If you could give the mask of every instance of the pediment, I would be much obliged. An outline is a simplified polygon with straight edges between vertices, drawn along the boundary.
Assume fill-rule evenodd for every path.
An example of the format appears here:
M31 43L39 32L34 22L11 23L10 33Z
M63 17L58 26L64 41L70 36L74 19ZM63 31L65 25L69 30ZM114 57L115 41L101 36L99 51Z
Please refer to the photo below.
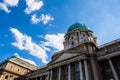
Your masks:
M57 59L52 62L54 63L59 62L66 59L73 57L79 54L77 53L65 53L61 55L57 58Z

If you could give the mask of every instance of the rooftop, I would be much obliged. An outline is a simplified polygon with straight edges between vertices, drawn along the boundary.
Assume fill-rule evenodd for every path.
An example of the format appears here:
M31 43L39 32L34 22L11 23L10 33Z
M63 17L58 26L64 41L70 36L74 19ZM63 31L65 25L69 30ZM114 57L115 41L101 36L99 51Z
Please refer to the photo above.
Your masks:
M67 32L69 32L75 29L88 30L88 27L84 24L78 23L76 23L72 25L68 28Z

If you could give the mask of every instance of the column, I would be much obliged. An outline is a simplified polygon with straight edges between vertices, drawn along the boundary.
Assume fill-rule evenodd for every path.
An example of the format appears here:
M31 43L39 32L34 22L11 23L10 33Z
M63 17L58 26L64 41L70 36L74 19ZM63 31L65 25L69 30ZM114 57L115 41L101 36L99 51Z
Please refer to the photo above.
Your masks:
M0 76L0 80L2 80L3 74Z
M47 80L49 80L50 76L50 71L48 71Z
M112 63L111 59L108 59L109 64L112 71L113 75L115 79L115 80L119 80L117 73L115 70L114 65Z
M69 63L68 68L68 80L71 80L71 67Z
M40 80L42 80L42 76L40 76Z
M59 67L58 79L59 80L61 80L61 67Z
M87 60L84 60L85 73L86 80L90 80L89 72Z
M52 80L52 78L53 72L51 68L50 73L50 80Z
M81 60L79 63L80 71L80 80L84 80L83 72L83 68Z
M8 80L10 80L10 73L8 76Z
M90 62L91 60L91 65L93 72L92 70L93 74L94 80L102 80L100 76L102 75L98 74L101 72L98 70L97 64L94 58L91 58Z

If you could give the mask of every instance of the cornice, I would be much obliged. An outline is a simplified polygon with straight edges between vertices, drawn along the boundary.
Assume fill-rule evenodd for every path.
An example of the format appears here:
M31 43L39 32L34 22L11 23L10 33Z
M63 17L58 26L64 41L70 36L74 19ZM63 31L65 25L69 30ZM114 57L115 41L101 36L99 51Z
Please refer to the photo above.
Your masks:
M60 61L55 63L50 63L52 64L48 65L48 69L50 69L61 66L67 64L69 64L76 61L80 61L82 59L87 58L85 54L81 54L70 58L68 58L65 60Z

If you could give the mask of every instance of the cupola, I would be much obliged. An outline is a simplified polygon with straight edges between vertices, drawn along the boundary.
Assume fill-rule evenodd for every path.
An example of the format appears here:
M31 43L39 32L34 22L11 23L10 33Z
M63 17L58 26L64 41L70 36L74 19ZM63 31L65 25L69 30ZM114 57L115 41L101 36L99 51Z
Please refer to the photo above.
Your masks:
M72 25L68 28L67 32L69 32L76 29L84 30L88 30L87 26L84 24L78 23L76 23Z
M89 29L88 28L85 24L77 23L72 24L70 27L69 27L65 36L64 37L65 39L64 44L64 48L65 50L68 49L72 48L79 45L86 43L91 43L95 45L96 47L97 45L96 37L93 35L93 31L92 31Z

